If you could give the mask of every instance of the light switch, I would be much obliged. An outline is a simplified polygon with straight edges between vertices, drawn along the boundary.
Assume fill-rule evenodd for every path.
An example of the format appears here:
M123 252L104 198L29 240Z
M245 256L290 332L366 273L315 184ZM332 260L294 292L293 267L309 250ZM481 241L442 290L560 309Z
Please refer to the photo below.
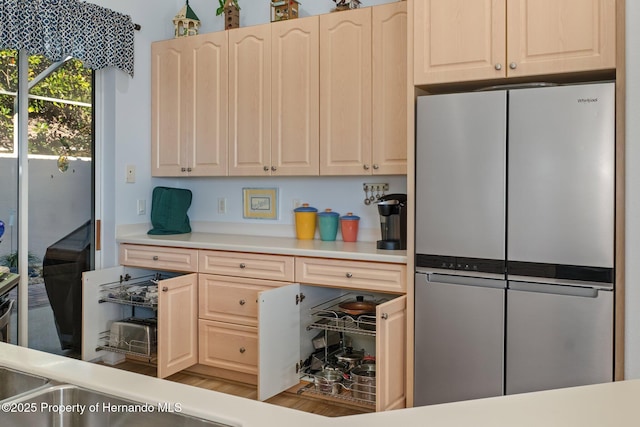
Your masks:
M218 198L218 213L223 214L225 214L227 210L226 203L226 198Z
M138 199L137 202L137 213L138 215L142 215L146 214L146 200L142 199Z

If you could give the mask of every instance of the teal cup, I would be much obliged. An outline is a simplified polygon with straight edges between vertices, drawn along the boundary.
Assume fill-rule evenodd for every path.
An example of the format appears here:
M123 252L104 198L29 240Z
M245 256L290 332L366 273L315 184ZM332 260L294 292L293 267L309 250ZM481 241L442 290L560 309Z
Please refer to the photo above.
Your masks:
M320 237L322 241L335 241L337 233L339 220L339 214L330 210L332 209L325 209L325 211L318 213L318 224Z

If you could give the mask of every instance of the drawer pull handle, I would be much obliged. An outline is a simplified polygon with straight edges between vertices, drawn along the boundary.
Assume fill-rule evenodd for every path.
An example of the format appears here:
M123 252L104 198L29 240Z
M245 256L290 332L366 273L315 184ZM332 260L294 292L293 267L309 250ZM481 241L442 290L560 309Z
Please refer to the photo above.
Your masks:
M155 261L159 260L159 256L155 255L152 259Z
M382 313L381 318L384 320L388 319L388 314L386 313Z
M246 264L244 263L240 263L239 267L242 269L246 268Z
M348 278L352 278L353 277L352 273L348 272L347 272L345 276Z
M243 299L242 298L239 302L240 305L242 306L246 304L246 301Z
M168 286L167 288L166 286L162 288L163 293L164 292L167 292L168 290Z
M243 347L242 346L239 350L241 354L245 353L246 349Z

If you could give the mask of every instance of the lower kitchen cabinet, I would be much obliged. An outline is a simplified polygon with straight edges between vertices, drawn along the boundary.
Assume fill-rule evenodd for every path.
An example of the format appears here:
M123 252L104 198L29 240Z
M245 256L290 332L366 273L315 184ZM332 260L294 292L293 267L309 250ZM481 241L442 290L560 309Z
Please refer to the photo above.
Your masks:
M355 352L361 350L364 357L375 358L374 379L363 385L351 380L343 381L329 388L327 393L334 397L375 406L376 411L380 411L405 407L405 398L406 296L363 291L292 284L260 293L258 304L258 341L259 345L258 374L258 399L264 400L306 380L317 385L303 390L324 393L324 384L311 367L319 358L319 366L335 365L331 368L341 367L334 364L332 355L349 347ZM376 303L375 312L358 315L348 315L339 307L342 302L356 301L358 296ZM314 342L324 334L324 343L331 343L328 337L331 332L339 334L340 339L337 348L317 349Z
M91 361L103 358L109 363L115 363L128 355L157 360L157 377L164 378L197 363L198 357L197 303L198 299L197 274L160 273L150 270L120 266L114 268L92 271L83 273L83 306L82 359ZM124 328L130 324L139 324L144 321L148 323L156 323L158 327L136 328Z
M199 361L202 365L239 373L246 382L247 375L254 377L253 383L257 382L258 366L258 297L260 292L286 285L286 282L208 274L199 274ZM226 377L235 379L233 372ZM250 258L243 258L243 262L247 263ZM251 274L251 263L249 263L249 274ZM210 260L213 254L209 252ZM222 257L219 262L226 259ZM240 271L245 271L246 266Z
M83 273L83 360L102 360L114 364L130 355L157 361L157 376L163 378L187 368L206 374L257 385L259 400L264 400L302 383L303 392L326 394L381 411L406 407L406 265L400 264L266 254L122 244L120 254L123 266ZM137 320L156 323L143 353L128 340L113 339L112 325ZM370 364L362 382L356 381L340 354L359 355ZM318 362L321 368L343 369L345 378L327 391L318 381ZM366 313L348 313L339 306L345 302L358 301L358 297L372 305Z
M245 374L258 375L258 343L257 328L254 327L199 319L199 363L205 365L228 370L241 372Z

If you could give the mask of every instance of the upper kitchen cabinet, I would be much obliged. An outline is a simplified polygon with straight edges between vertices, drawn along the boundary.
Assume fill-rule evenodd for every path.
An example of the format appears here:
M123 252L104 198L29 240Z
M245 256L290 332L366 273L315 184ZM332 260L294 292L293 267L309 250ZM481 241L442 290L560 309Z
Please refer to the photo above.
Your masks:
M406 127L407 15L405 2L398 2L374 7L324 15L320 17L320 175L406 174Z
M230 61L229 87L230 93L229 105L230 153L229 174L234 176L293 175L319 175L319 120L318 116L319 78L319 37L317 16L239 29L229 31Z
M371 21L371 7L329 14L320 16L320 134L321 146L320 159L321 163L320 170L322 175L360 175L370 170L371 148L372 120Z
M283 21L272 24L272 92L271 161L276 175L319 175L319 18L315 16L305 18Z
M271 164L271 26L268 24L229 30L229 174L236 176L269 174Z
M507 73L509 77L608 69L614 69L616 65L616 0L509 0L507 10Z
M406 174L407 168L407 16L406 2L398 2L372 8L372 33L373 37L372 50L373 71L372 120L372 152L371 173L376 174Z
M152 43L152 73L151 77L152 97L152 176L218 176L227 174L227 149L228 47L227 32L212 33Z
M414 2L414 83L418 85L518 77L609 69L615 68L615 0L485 0L472 2L461 0L423 0Z

